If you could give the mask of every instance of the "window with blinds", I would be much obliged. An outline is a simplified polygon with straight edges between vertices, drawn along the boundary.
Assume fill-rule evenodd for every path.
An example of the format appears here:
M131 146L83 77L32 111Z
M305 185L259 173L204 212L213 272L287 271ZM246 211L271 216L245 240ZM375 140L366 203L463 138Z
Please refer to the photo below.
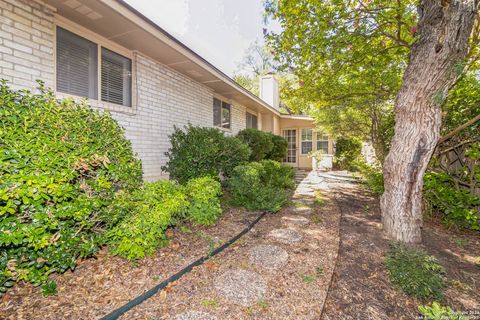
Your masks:
M213 101L213 115L214 119L213 120L214 126L230 129L231 125L231 105L216 98L214 98Z
M248 112L246 112L246 128L253 128L257 129L258 127L258 120L257 116L252 114Z
M113 103L126 106L131 106L131 98L132 94L131 90L132 86L131 79L131 69L132 65L131 60L105 48L102 48L101 59L101 97L102 101Z
M57 50L56 54L57 64L56 62L57 70L57 91L74 95L93 99L97 99L97 45L94 43L57 26Z

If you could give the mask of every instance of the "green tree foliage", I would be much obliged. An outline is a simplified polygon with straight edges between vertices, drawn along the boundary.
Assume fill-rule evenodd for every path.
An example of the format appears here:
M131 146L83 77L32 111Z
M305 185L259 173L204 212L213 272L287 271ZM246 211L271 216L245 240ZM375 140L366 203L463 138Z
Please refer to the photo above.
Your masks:
M253 128L249 128L240 131L237 135L238 139L248 145L252 151L250 158L251 161L259 161L265 159L267 155L271 152L274 146L272 140L271 135L265 132Z
M288 70L299 78L302 84L297 90L292 90L291 95L299 97L307 103L303 104L316 118L320 126L331 134L371 139L381 161L386 153L392 130L384 130L393 124L392 107L394 98L400 86L403 72L406 67L410 45L414 40L416 24L416 1L412 0L396 2L378 0L357 2L338 0L323 2L308 0L292 1L284 0L266 1L265 5L267 18L277 20L282 28L279 33L271 32L267 33L268 45L272 47L281 70Z
M335 157L334 160L336 165L341 169L350 170L355 171L355 161L361 160L362 143L359 139L353 138L338 138L336 141Z
M253 162L243 165L237 166L228 182L228 188L230 192L232 205L243 207L252 210L263 210L271 212L278 212L288 199L288 191L293 185L293 168L285 166L271 160L265 160L260 162Z
M183 130L176 128L170 136L171 147L166 154L168 161L162 169L170 174L170 178L176 180L182 184L193 178L208 176L218 178L220 172L228 176L237 165L247 162L251 154L250 148L234 137L227 137L219 130L215 128L207 128L188 125Z
M110 216L109 206L118 192L127 192L140 186L142 173L141 164L132 151L130 142L124 137L122 128L108 114L91 110L84 102L77 103L72 100L57 100L52 92L41 87L41 94L34 94L28 91L12 91L3 81L0 86L0 261L0 294L17 281L25 280L37 285L45 282L49 274L75 268L77 258L89 256L96 252L103 232L114 224L115 217Z

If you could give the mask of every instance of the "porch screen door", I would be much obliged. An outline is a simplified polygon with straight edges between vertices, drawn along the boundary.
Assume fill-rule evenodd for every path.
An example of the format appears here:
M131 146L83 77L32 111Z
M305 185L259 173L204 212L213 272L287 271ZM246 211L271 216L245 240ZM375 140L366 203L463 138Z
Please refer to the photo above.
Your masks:
M283 135L285 139L286 139L288 143L287 156L285 160L286 163L296 163L296 151L297 147L296 136L296 130L288 129L287 130L283 130Z

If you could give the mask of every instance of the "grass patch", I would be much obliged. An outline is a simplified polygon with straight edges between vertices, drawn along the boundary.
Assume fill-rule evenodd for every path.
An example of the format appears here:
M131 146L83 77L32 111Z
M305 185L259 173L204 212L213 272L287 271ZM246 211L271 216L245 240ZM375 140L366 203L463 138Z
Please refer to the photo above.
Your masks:
M427 255L424 251L407 247L401 244L393 244L391 247L386 259L386 265L390 280L393 284L401 289L407 294L425 300L431 298L438 300L444 299L442 291L446 285L444 277L445 272L443 268L437 261L435 257Z
M311 274L305 274L303 275L302 276L302 281L305 283L309 284L313 283L316 279L316 276Z
M218 302L214 299L205 299L201 301L201 305L204 307L209 308L216 308L218 306Z
M57 294L57 286L55 282L53 281L48 281L42 285L41 288L41 292L44 297L52 296Z
M456 245L461 248L464 248L467 244L468 246L469 241L468 239L458 238L454 240Z
M314 202L317 206L322 206L326 203L325 196L321 191L315 191L315 195Z
M269 303L265 300L262 299L262 300L257 301L257 304L260 308L265 310L268 309L269 305Z

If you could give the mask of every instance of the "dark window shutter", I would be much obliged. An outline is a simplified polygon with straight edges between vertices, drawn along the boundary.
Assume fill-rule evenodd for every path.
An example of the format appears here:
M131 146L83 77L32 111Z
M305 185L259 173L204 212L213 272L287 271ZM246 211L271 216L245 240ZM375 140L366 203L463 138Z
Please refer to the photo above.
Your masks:
M131 106L132 87L131 76L131 60L102 47L101 74L101 97L102 101L113 103L126 106Z
M98 45L57 26L57 91L74 95L93 99L97 99L97 46Z

